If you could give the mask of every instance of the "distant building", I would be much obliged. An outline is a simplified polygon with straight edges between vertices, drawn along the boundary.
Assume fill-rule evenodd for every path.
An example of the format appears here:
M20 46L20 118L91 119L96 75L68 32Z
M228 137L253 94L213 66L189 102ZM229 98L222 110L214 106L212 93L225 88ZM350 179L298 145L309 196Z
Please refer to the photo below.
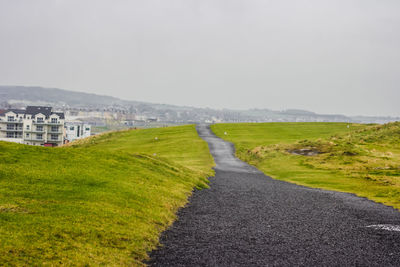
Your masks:
M158 118L154 117L150 117L152 118L147 118L147 122L157 122L158 120Z
M91 136L91 125L83 123L84 122L66 122L65 124L66 138L67 142L71 142L75 140Z
M135 121L133 120L125 120L127 121L122 121L122 123L126 126L127 126L131 127L135 125Z
M35 106L28 106L26 110L18 109L11 109L3 111L0 115L0 140L25 144L29 145L56 146L62 145L64 141L64 113L60 112L53 112L51 107Z

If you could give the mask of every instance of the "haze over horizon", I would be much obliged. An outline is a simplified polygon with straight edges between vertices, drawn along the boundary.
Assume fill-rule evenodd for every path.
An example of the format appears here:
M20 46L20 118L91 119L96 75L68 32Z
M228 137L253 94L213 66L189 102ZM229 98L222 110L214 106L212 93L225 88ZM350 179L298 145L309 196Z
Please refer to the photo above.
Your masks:
M83 92L114 96L122 99L199 107L242 109L255 108L264 108L276 110L291 109L304 109L319 113L353 115L400 116L400 74L400 2L392 0L382 2L370 0L331 1L323 0L280 1L210 0L201 1L183 0L112 1L108 0L50 0L22 1L5 0L0 2L0 84L50 87Z

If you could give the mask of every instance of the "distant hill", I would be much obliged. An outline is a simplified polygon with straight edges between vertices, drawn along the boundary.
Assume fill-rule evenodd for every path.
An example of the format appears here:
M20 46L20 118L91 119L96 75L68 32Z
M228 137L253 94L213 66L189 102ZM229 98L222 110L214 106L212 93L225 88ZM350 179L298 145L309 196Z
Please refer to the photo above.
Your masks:
M26 105L49 105L61 110L71 110L75 109L93 111L105 110L130 114L140 115L157 118L161 121L181 123L206 122L255 122L292 121L350 122L373 123L383 123L400 120L400 118L386 117L371 117L365 116L351 117L335 114L319 114L306 110L290 109L282 111L275 111L267 109L232 110L228 109L218 110L206 108L200 108L162 104L157 104L144 102L123 100L115 97L70 91L56 88L49 88L22 86L0 86L0 108L15 107L22 107Z
M45 102L61 104L65 104L71 106L97 106L114 104L121 103L121 100L114 97L70 91L54 88L31 87L15 86L0 86L0 99L8 101L13 100L18 100L34 102Z

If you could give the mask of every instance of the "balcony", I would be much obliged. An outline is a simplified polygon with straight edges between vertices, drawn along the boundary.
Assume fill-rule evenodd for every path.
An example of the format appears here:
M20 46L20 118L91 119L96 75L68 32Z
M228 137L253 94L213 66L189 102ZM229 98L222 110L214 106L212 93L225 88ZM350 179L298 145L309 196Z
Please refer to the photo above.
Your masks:
M48 136L47 138L47 142L59 142L63 141L63 138L61 136L57 136L57 138L55 137Z
M25 132L36 133L45 133L45 131L43 130L25 130Z
M50 130L49 129L48 134L62 134L63 132L59 130L56 131Z
M5 137L5 138L16 139L22 139L23 138L22 135L8 135L6 136Z
M22 124L23 122L23 120L21 119L8 119L5 121L3 122L13 123Z
M16 128L8 128L8 127L5 129L0 129L0 131L9 132L22 132L23 130L23 128L18 128L20 127Z
M52 121L48 122L45 124L50 125L61 125L61 122L60 121L54 122L50 122Z
M61 125L63 124L59 121L55 122L47 121L33 121L33 124L38 125L55 125L59 126L57 125Z
M50 140L48 141L52 140L56 141L60 141L61 138L62 140L61 134L63 133L56 133L58 134L51 133L53 134L48 133L47 138L47 140Z
M44 142L44 139L40 139L34 138L24 137L24 140L27 141L33 141Z

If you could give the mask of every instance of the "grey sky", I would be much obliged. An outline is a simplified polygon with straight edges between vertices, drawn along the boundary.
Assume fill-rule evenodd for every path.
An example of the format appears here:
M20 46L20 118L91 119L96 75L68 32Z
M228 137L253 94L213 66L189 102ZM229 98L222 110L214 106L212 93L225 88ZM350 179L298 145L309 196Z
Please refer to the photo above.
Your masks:
M127 99L172 104L219 108L268 108L273 109L300 108L322 113L339 113L351 115L400 115L400 0L274 0L102 0L0 0L0 85L34 85L111 95Z

